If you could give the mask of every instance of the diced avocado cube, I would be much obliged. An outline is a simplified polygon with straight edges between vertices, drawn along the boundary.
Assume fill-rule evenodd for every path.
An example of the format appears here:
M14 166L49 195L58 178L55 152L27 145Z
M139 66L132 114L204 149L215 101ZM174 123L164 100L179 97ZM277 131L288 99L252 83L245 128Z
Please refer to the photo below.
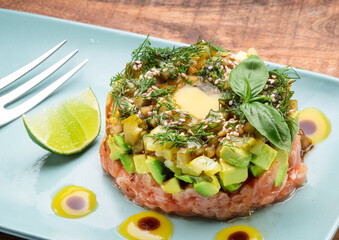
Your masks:
M135 169L138 174L142 174L149 173L150 171L146 163L146 156L143 154L136 154L133 156L133 160L135 165Z
M164 192L172 194L178 193L182 191L182 190L180 186L179 182L177 178L174 177L169 180L161 184L161 188L162 188Z
M139 139L141 133L143 129L141 128L139 128L139 126L142 122L142 120L135 115L133 115L125 119L121 122L123 125L125 142L129 145L134 145Z
M236 183L234 184L229 185L225 186L222 186L222 187L225 191L232 192L236 191L237 190L241 187L243 183Z
M113 136L116 144L122 149L122 151L126 152L131 150L131 147L126 144L123 137L118 134L114 134Z
M279 163L279 168L277 176L275 180L274 185L276 187L280 185L284 180L287 173L288 167L289 166L288 163L289 154L287 151L279 149L277 154L276 158Z
M203 172L207 175L210 176L215 174L221 170L221 168L220 164L216 161L205 156L199 156L191 161L188 165L188 168L200 174Z
M169 160L165 160L164 163L164 165L174 173L177 174L181 175L182 173L181 169L176 167L175 163Z
M263 140L259 139L255 139L253 143L251 145L248 150L252 153L258 155L259 155L262 149L262 148L265 144L265 142Z
M218 180L215 175L211 175L213 176L209 176L212 178L212 182L204 181L204 180L194 183L194 189L204 196L209 197L214 195L218 193L220 189L220 185Z
M122 164L128 173L134 173L135 169L135 168L132 155L128 154L120 154L120 159Z
M223 187L234 184L244 182L248 177L248 168L246 167L237 167L230 164L226 162L221 159L220 161L222 168L222 169L218 174L221 184Z
M268 170L271 164L275 158L278 152L269 146L270 145L264 144L259 155L254 155L254 156L251 161L254 164L266 170Z
M120 154L122 154L125 152L115 143L114 138L115 137L109 136L107 142L108 145L110 149L110 159L115 160L121 159L120 158Z
M244 150L249 151L250 151L251 148L255 145L257 141L252 137L247 137L249 138L245 137L247 138L243 138L243 144L242 146Z
M232 147L225 145L227 146L223 146L220 152L220 157L225 161L235 166L240 167L247 167L252 157L252 153L248 152L241 148L236 147Z
M181 175L175 174L174 176L180 180L181 180L188 183L193 183L194 181L194 179L189 175Z
M265 172L265 169L264 169L259 166L252 164L251 163L249 168L253 176L256 177L260 176L261 174Z
M146 161L146 163L152 175L156 182L161 183L163 182L166 176L165 171L164 173L164 168L161 162L156 159L156 158L151 156L147 156Z

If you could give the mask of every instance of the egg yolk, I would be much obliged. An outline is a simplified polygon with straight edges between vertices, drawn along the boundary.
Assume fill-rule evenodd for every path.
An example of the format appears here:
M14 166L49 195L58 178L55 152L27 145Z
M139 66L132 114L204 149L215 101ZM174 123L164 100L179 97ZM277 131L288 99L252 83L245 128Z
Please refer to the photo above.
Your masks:
M93 192L83 187L77 186L67 186L59 191L54 197L52 203L51 207L55 214L61 217L70 218L79 218L87 215L95 210L97 206L97 203L95 195Z
M216 234L215 240L262 240L262 237L258 230L252 227L244 225L237 225L225 228Z
M312 141L315 144L319 143L327 138L330 132L331 127L329 121L325 115L319 110L315 108L306 108L300 112L299 119L299 126L304 132Z
M204 91L197 87L189 86L191 85L186 85L177 91L174 96L176 102L181 108L181 110L186 111L198 118L202 119L208 114L211 109L217 111L219 107L219 101L220 95L216 93L212 94L208 94Z
M170 239L173 233L173 228L172 224L169 219L164 216L160 214L155 212L148 211L146 212L138 213L126 219L118 228L118 232L124 237L129 240L165 240Z

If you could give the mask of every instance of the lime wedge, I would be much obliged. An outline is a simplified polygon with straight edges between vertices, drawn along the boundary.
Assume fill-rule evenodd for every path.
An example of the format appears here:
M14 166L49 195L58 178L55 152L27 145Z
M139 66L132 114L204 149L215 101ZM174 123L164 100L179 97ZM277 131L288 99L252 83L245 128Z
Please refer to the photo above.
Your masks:
M60 154L68 155L80 152L90 144L99 134L101 123L99 106L96 97L89 87L79 95L61 102L57 105L42 110L31 116L24 115L23 118L24 124L31 139L37 144L47 150Z

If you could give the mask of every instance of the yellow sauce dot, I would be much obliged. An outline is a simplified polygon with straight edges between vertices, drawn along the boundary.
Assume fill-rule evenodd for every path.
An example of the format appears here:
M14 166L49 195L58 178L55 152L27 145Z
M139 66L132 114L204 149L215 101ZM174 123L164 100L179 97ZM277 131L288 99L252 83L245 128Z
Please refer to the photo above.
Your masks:
M172 224L169 219L164 216L160 214L155 212L148 211L146 212L138 213L126 219L118 228L118 232L125 238L129 240L165 240L170 239L173 233L173 228Z
M299 122L300 130L301 128L304 132L312 141L315 144L319 143L326 139L330 133L331 127L330 123L326 116L319 110L315 108L306 108L300 112L299 118Z
M59 191L54 197L52 201L51 207L55 214L61 217L68 218L78 218L83 217L94 211L97 207L97 203L95 194L91 191L83 187L77 186L67 186Z
M242 225L237 225L225 228L216 234L215 240L261 240L263 239L259 231L256 229L250 226Z

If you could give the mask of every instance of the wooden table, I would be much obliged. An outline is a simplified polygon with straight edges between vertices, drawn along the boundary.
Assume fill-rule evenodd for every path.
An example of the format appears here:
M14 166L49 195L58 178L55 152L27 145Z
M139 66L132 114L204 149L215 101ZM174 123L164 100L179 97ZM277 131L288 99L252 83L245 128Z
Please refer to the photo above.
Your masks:
M208 41L216 37L214 43L235 51L246 50L251 47L255 47L261 57L265 60L279 63L339 77L339 0L320 1L312 0L282 0L270 1L212 0L208 1L196 0L189 1L181 0L55 0L0 0L0 8L4 8L44 15L129 31L187 43L194 43L201 36ZM0 233L0 239L20 239ZM337 233L333 240L339 240L339 233Z

